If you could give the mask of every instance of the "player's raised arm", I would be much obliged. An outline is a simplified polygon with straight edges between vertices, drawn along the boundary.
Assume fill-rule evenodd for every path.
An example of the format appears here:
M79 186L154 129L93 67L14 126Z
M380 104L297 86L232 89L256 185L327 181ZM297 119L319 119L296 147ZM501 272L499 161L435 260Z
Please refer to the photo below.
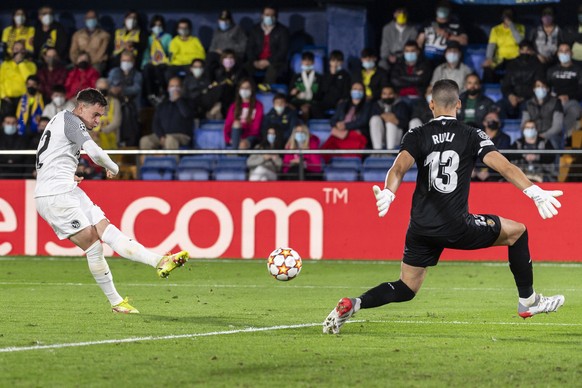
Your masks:
M117 175L119 171L118 165L111 159L107 153L92 140L88 140L83 144L83 148L87 153L93 162L106 169L112 173L113 175Z
M390 204L395 200L395 193L400 185L406 172L414 165L415 161L413 157L406 151L402 151L398 155L392 166L388 171L385 182L385 188L383 189L376 185L373 186L373 191L377 201L377 206L380 218L386 215L389 209Z
M497 150L486 154L482 161L488 166L498 172L508 181L524 192L527 196L533 200L537 207L540 215L543 219L550 218L558 214L557 208L561 207L560 203L556 198L564 193L559 190L547 191L532 183L518 167L512 164L502 155Z

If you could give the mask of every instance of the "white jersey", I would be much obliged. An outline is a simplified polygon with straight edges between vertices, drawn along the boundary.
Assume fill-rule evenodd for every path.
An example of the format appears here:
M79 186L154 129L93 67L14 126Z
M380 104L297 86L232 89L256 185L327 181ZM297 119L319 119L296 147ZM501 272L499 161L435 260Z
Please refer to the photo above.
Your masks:
M38 146L36 162L37 178L35 193L35 198L60 194L72 191L77 185L73 179L79 162L81 148L85 142L91 139L84 124L76 115L69 111L61 111L52 118L44 131Z

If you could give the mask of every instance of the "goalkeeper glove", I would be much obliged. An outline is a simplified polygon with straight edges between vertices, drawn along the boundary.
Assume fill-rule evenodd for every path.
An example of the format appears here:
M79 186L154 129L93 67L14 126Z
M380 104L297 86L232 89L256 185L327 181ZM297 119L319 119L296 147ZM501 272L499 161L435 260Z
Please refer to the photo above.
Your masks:
M378 209L378 213L379 217L384 217L387 213L389 209L390 205L395 199L395 194L390 191L391 190L385 189L382 190L376 185L373 186L373 191L377 201L376 204Z
M563 191L559 190L548 191L541 189L538 185L533 185L523 190L524 194L533 200L537 207L540 215L544 219L551 218L559 212L555 209L561 207L561 203L555 198L563 195Z

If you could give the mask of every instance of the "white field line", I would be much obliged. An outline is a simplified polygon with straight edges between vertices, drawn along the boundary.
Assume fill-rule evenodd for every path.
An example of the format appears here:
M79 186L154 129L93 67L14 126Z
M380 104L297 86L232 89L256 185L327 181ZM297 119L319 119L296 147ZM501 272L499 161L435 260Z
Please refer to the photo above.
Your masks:
M268 289L273 289L274 285L265 285L249 284L245 285L227 284L207 284L185 283L165 283L162 281L159 283L129 283L117 282L118 286L135 287L164 287L207 288ZM93 287L98 285L92 282L88 283L66 282L6 282L0 281L0 286L45 286L68 287ZM422 290L429 291L481 291L506 292L514 290L514 287L423 287ZM368 289L372 286L348 286L326 285L299 285L285 284L280 287L299 289ZM547 291L573 292L582 291L582 288L543 288Z
M139 337L70 343L62 343L58 344L0 348L0 353L11 353L25 351L44 350L104 345L126 343L156 341L203 337L261 332L280 330L306 328L321 326L321 323L308 323L306 324L282 325L267 327L252 327L243 329L186 334L162 336L153 336ZM346 323L367 323L398 324L439 325L494 326L498 325L525 326L562 327L581 327L582 324L572 323L551 323L519 322L479 322L457 321L434 321L412 320L354 320Z
M304 260L309 265L327 264L342 265L377 265L400 266L400 259L391 259L387 260ZM22 256L1 256L0 261L17 261L22 260L33 261L74 262L84 260L84 257L44 257L32 256L28 257ZM444 261L439 262L439 266L475 266L504 267L508 266L508 262L504 260L502 261ZM259 259L201 259L191 258L189 262L214 263L240 263L257 264L262 261ZM582 268L582 262L573 262L569 263L561 262L536 262L534 259L534 266L565 268ZM109 258L113 262L125 260L119 257Z

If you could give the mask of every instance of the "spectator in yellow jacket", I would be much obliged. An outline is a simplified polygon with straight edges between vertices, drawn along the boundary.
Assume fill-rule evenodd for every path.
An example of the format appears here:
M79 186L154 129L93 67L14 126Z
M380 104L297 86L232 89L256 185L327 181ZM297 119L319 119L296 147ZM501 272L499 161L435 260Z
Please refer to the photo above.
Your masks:
M169 76L168 79L182 72L187 72L189 67L194 59L200 59L205 60L206 56L206 52L199 39L191 34L192 32L192 24L190 20L184 18L179 20L177 26L177 35L171 40L169 48L170 62Z
M29 76L36 74L37 70L35 63L27 58L27 54L25 50L24 42L18 41L12 45L12 58L5 61L0 65L0 98L4 99L7 98L12 99L14 104L15 104L22 95L26 93L26 81Z
M21 40L24 42L26 51L32 53L34 50L33 43L33 39L35 31L34 27L25 25L26 21L26 14L23 8L19 8L14 11L11 25L3 29L1 41L5 44L8 54L12 55L12 47L15 42Z

